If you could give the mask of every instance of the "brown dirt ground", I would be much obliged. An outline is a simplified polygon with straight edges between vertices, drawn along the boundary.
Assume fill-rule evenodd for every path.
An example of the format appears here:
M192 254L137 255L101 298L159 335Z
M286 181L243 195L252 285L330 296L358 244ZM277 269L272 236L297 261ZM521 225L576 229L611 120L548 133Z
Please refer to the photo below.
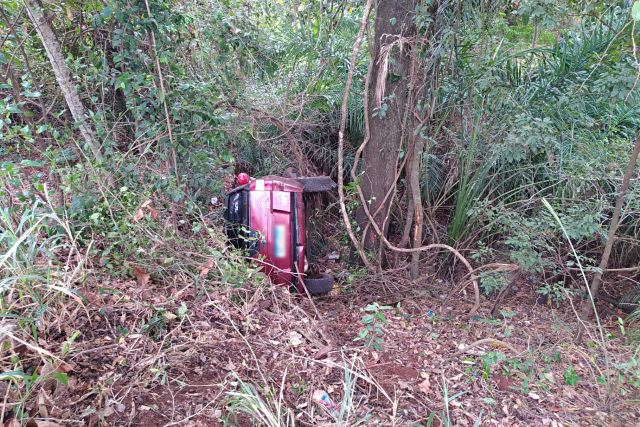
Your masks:
M505 300L502 307L516 315L489 322L493 300L482 297L482 306L475 320L464 320L471 306L471 294L442 306L443 296L452 288L448 282L430 279L429 271L424 271L421 279L412 284L404 271L354 278L339 265L327 265L338 279L339 293L312 299L291 294L287 289L252 285L226 289L210 285L206 294L193 295L193 287L175 288L152 282L142 288L133 280L107 282L93 278L80 289L89 302L86 309L72 302L70 311L41 326L38 341L42 348L59 356L62 343L77 331L81 332L63 362L52 366L26 346L16 342L0 354L3 370L12 370L9 357L19 355L25 369L67 372L68 384L53 379L36 384L23 409L37 415L31 425L95 426L258 426L259 418L241 412L240 381L251 385L272 410L279 401L298 426L337 425L335 419L311 400L312 391L324 390L339 404L345 392L345 366L356 376L348 426L364 418L363 425L426 426L430 412L444 412L444 393L458 396L448 404L452 426L473 426L481 412L481 426L640 426L637 401L639 390L622 383L627 394L615 393L608 400L605 386L594 379L605 366L596 330L592 328L584 346L569 345L576 320L572 304L566 303L559 308L536 305L535 287L527 278L516 284L518 290ZM362 341L354 341L361 329L362 308L373 302L389 305L382 350L365 349ZM612 366L628 361L632 352L614 321L624 314L603 303L605 331L617 336L606 341ZM448 355L483 337L500 339L517 348L519 355L497 345L479 346L452 360ZM0 390L5 402L4 421L13 416L10 403L21 399L5 382ZM482 356L495 351L520 362L520 366L500 360L486 372ZM570 364L580 379L574 386L565 384L564 373ZM188 308L183 318L176 316L182 304Z

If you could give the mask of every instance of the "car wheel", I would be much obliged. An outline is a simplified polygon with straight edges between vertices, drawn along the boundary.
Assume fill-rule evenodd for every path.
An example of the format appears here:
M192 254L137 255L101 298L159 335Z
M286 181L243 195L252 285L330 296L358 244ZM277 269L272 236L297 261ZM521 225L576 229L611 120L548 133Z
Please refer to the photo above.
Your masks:
M321 295L329 293L332 289L334 280L331 276L325 273L321 273L315 278L305 278L303 282L310 294L317 295Z
M338 186L332 181L330 177L323 176L325 177L303 177L295 178L299 183L303 184L303 192L307 193L311 193L331 191Z

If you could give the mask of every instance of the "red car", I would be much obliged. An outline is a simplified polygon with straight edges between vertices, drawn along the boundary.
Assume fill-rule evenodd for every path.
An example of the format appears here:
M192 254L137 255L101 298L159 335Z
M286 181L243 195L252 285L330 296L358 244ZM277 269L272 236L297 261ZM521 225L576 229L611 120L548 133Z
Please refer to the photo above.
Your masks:
M263 270L271 279L274 284L289 285L296 287L299 292L304 292L303 283L311 294L322 294L329 292L333 286L333 279L326 274L318 272L314 265L310 265L310 252L307 245L309 221L309 193L329 191L337 186L329 177L297 178L290 178L278 176L267 176L249 181L247 174L240 174L237 181L243 184L229 192L225 200L225 231L230 242L236 248L246 250L250 256L258 259L263 266Z

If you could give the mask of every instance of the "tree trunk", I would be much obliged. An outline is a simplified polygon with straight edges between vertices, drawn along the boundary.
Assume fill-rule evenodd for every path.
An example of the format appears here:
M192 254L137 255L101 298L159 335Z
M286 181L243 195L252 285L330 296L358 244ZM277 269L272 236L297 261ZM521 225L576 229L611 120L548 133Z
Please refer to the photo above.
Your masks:
M85 120L85 109L75 86L71 78L70 72L64 61L64 54L55 34L44 12L44 8L39 0L25 0L24 3L29 16L33 23L39 35L53 69L56 79L62 90L66 103L73 118L79 124L79 128L83 138L96 160L103 162L103 155L92 128Z
M368 96L371 101L368 110L370 129L370 139L363 152L362 163L361 187L364 198L369 204L369 208L375 219L387 237L389 225L388 209L393 197L389 198L385 205L381 206L389 187L394 184L398 154L401 142L411 60L409 43L401 43L402 51L395 45L387 60L382 50L386 46L398 41L400 37L410 37L416 34L413 19L415 4L414 0L378 1L374 29L374 50L372 80L375 84L370 85ZM367 249L380 249L380 240L373 227L369 227L364 242ZM369 219L361 208L356 214L356 219L363 231ZM383 105L387 106L385 112L381 113ZM377 115L372 117L377 110Z
M620 215L625 196L627 194L630 180L635 168L636 161L640 152L640 133L635 143L634 149L632 153L618 194L617 199L608 233L606 245L599 265L599 271L594 276L590 289L590 295L582 303L578 326L574 340L576 344L581 343L585 328L584 324L593 312L593 298L597 296L603 273L606 270L619 224Z
M0 77L5 84L11 86L11 89L15 103L19 104L23 101L21 95L20 96L21 88L20 83L15 75L11 66L10 62L7 62L2 65L2 74L6 77ZM25 107L23 106L19 108L23 112L22 117L25 124L29 126L33 130L33 120L31 116L27 114L30 111Z
M537 42L539 29L539 25L535 25L534 29L534 33L532 39L532 43L531 48L533 49L537 47Z
M423 210L420 185L420 167L422 156L424 142L420 136L413 136L413 152L409 170L409 177L412 194L414 212L408 212L408 215L414 214L414 229L412 234L413 246L415 248L422 246L423 226ZM416 280L419 276L419 268L420 252L413 252L410 268L410 276L412 280Z

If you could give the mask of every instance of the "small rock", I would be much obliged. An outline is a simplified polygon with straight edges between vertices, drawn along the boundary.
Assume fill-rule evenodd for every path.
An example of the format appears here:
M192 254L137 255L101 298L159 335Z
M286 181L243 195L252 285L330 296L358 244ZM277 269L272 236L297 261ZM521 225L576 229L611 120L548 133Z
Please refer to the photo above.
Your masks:
M529 392L528 395L531 398L539 401L541 400L539 395L533 392Z

